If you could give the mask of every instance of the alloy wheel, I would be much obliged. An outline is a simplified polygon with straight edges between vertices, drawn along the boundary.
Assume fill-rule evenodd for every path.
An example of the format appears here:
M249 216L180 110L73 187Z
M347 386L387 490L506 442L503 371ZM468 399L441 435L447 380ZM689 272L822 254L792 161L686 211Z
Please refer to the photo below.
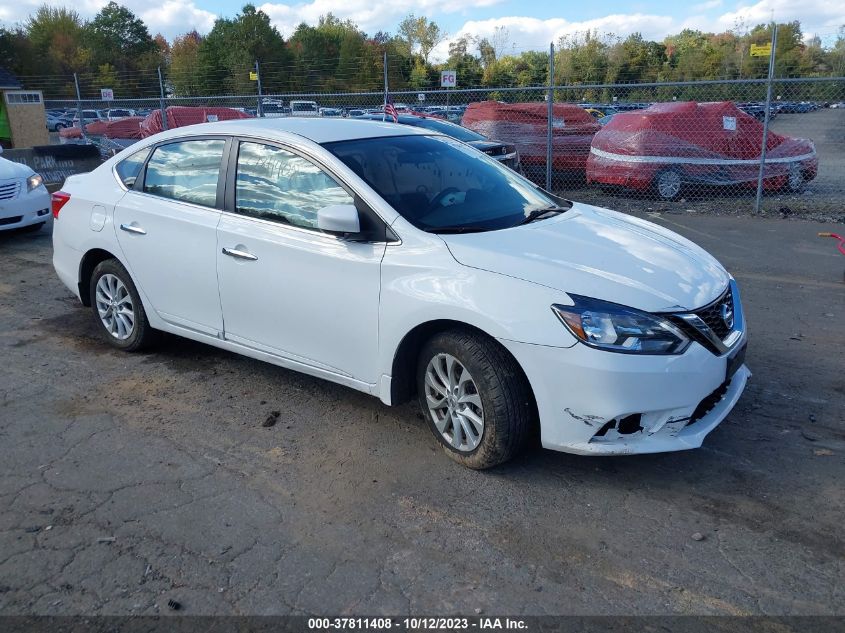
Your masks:
M125 284L115 275L108 273L101 276L96 285L96 306L101 322L111 336L119 340L126 340L132 335L135 325L135 312L132 298Z
M476 449L481 441L484 430L484 416L482 404L478 389L470 373L456 357L446 353L439 353L430 360L425 371L425 395L428 409L435 426L447 444L458 452L470 452Z
M657 184L658 192L662 198L669 200L674 198L680 193L681 185L681 179L680 175L677 171L669 170L661 173L658 178Z

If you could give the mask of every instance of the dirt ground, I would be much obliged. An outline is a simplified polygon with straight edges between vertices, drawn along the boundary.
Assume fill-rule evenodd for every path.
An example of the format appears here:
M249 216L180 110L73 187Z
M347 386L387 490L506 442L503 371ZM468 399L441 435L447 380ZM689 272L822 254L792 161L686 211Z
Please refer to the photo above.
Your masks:
M157 351L133 356L114 351L99 340L91 317L58 281L52 269L49 231L0 236L0 614L153 614L167 611L167 600L178 600L185 614L845 614L845 491L844 258L815 233L831 224L695 214L667 214L648 217L698 242L718 256L740 281L750 328L748 363L754 375L736 409L699 450L673 454L612 458L580 457L535 449L493 472L472 472L453 463L441 451L413 405L390 408L361 393L191 342L169 337ZM261 425L275 411L281 412L274 427Z

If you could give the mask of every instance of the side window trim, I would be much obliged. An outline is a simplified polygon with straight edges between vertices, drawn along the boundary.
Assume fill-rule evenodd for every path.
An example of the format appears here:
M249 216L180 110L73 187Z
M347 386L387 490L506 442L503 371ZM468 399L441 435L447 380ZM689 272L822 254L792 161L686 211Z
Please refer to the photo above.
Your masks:
M223 211L244 218L252 217L238 212L236 204L237 170L237 162L241 143L261 144L288 152L315 165L335 181L353 200L360 213L366 216L379 228L375 231L379 234L369 241L375 243L386 242L390 243L400 241L380 215L373 210L346 181L320 160L282 142L268 139L244 136L240 136L232 139L229 155L225 185ZM263 220L291 230L307 231L313 234L340 239L325 234L316 229L296 226L271 220ZM250 218L260 220L260 218Z
M149 161L159 147L181 142L203 140L221 140L225 141L218 173L215 207L209 207L185 201L167 199L182 204L187 204L207 209L224 210L226 184L228 180L230 155L234 144L234 139L230 136L219 134L214 135L203 135L179 137L162 141L148 146L149 152L131 191L157 198L166 199L144 191Z

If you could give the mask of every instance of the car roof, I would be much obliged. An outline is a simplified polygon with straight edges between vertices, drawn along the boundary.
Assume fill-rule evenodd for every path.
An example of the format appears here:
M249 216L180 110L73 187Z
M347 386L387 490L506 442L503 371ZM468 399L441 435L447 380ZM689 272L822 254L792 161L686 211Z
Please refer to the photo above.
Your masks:
M186 126L172 130L167 136L182 136L200 134L225 134L229 135L250 134L272 138L275 132L294 134L320 144L338 141L391 136L405 136L415 134L432 134L433 131L370 120L307 118L289 117L291 118L255 118L223 121Z

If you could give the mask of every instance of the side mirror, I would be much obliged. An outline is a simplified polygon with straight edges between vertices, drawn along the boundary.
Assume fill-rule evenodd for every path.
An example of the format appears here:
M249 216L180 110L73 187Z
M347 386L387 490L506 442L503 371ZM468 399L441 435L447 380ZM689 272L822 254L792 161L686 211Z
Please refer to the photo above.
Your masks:
M317 228L325 232L335 234L356 234L361 232L359 214L357 208L351 204L340 204L336 205L329 205L318 210L317 215Z

